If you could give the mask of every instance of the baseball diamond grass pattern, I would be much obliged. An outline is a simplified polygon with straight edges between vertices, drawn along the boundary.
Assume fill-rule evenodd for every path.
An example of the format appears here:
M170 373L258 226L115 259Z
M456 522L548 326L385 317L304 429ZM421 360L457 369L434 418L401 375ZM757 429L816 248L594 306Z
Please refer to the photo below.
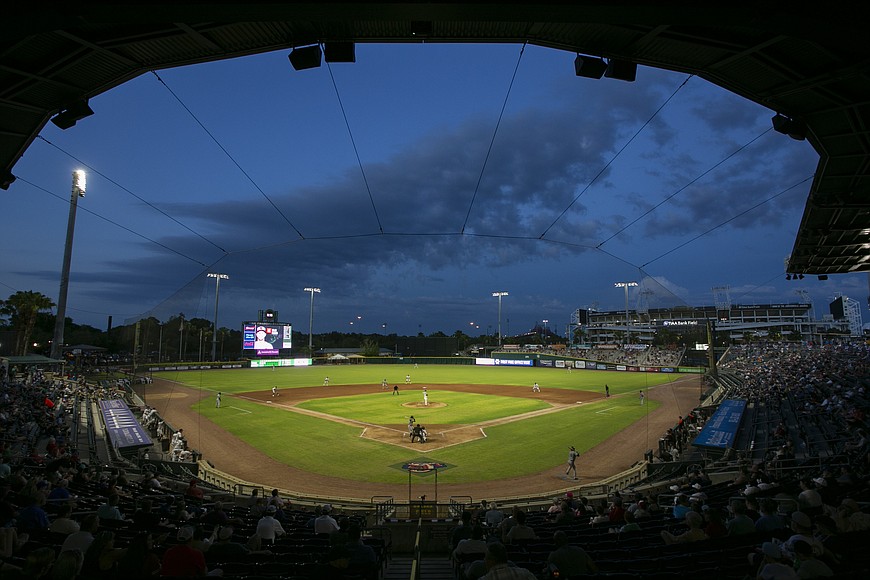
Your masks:
M403 397L387 396L381 393L362 395L310 400L297 406L303 408L359 421L384 425L391 424L405 425L409 415L413 415L419 424L474 424L498 418L508 417L533 411L550 408L550 405L542 401L506 396L498 396L428 389L430 404L442 403L448 406L410 409L401 405L408 400L419 401L421 396L418 391Z
M529 388L537 380L543 390L555 388L603 393L605 382L613 395L626 394L512 422L486 427L486 438L427 452L428 456L455 466L439 475L439 483L459 483L496 480L554 470L564 464L567 444L574 445L582 453L638 420L659 405L651 400L641 407L632 393L676 379L675 375L553 369L457 367L450 366L370 365L255 369L165 373L154 375L208 391L221 391L226 395L265 391L276 385L281 389L321 385L328 374L331 385L362 384L373 385L371 394L313 400L303 404L319 411L373 424L402 425L411 413L424 424L472 424L548 407L547 403L531 399L453 392L446 389L429 388L431 402L448 402L441 409L408 409L400 403L421 398L421 385L476 384L514 385ZM194 405L195 410L242 440L280 462L321 475L369 482L401 484L407 482L407 475L390 466L418 456L420 452L360 437L361 427L288 411L279 407L227 395L222 408L216 410L211 396ZM385 377L391 386L397 383L404 394L397 398L379 388ZM405 374L411 374L413 385L405 386Z

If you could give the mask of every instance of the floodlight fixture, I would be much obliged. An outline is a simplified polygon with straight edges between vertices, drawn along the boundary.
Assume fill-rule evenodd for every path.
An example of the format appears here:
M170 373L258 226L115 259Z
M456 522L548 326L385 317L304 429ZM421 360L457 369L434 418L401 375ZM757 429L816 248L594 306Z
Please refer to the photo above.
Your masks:
M89 106L87 100L79 100L67 106L58 114L50 120L63 131L75 125L80 120L94 114L93 110Z
M355 63L355 43L351 42L326 42L324 45L324 60L328 63L338 62L351 63Z
M7 190L16 179L10 170L2 170L0 173L0 189Z
M636 80L637 64L631 61L616 59L610 59L604 72L605 77L621 80L628 82L633 82Z
M73 179L73 193L80 197L85 198L87 184L86 173L84 170L77 170L72 173Z
M298 71L313 68L318 68L321 64L321 57L322 53L319 44L299 48L294 48L288 56L290 62L294 69Z
M774 130L787 135L796 140L806 140L807 127L803 122L780 113L776 113L771 119Z
M581 55L577 54L574 62L575 72L576 76L595 79L601 79L607 68L607 62L600 58Z

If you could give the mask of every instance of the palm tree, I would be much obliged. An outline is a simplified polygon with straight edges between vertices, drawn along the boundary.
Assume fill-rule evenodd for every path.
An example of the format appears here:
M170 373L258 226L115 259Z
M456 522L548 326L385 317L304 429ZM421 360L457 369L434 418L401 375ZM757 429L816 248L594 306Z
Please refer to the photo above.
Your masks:
M6 300L0 302L0 315L9 317L12 328L17 332L16 337L15 354L22 356L26 355L31 335L39 313L47 310L51 310L55 305L50 298L38 292L28 291L18 291Z

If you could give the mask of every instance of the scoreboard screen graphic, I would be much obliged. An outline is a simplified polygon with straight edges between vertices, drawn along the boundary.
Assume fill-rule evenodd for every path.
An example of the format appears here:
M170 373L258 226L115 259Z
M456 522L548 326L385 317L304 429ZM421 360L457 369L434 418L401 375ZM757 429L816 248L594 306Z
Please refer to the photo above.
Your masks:
M243 351L255 351L258 356L266 356L277 355L282 351L292 349L292 325L277 323L245 322L242 330L243 338Z

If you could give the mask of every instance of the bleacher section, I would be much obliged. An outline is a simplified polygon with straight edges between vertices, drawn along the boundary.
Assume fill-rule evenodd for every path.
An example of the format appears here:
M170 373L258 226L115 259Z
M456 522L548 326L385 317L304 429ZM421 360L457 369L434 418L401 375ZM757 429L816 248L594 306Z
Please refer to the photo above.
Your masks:
M545 570L557 530L589 554L600 572L595 578L636 579L715 576L724 580L756 577L763 558L760 549L764 542L787 542L807 518L813 527L806 532L825 544L818 557L840 578L870 577L870 477L866 417L870 368L867 348L861 345L808 348L795 345L757 345L731 349L715 382L715 394L661 436L669 457L650 457L642 469L589 488L589 498L518 496L498 503L507 517L515 506L523 510L538 539L508 543L509 559L542 579L556 577ZM89 384L34 372L22 377L4 377L0 403L3 461L0 479L4 495L0 541L0 576L6 578L57 559L68 534L45 527L60 522L63 506L72 505L70 519L83 525L93 519L99 532L111 532L113 543L103 554L135 554L144 531L152 533L151 563L186 541L203 551L207 568L232 579L306 579L383 580L402 577L414 580L421 569L439 579L449 559L448 533L463 510L475 505L473 497L444 509L452 518L438 525L422 520L406 527L417 538L395 538L404 526L389 527L383 520L398 509L390 496L368 507L331 509L341 531L315 534L315 498L295 498L273 513L286 532L270 539L257 530L271 500L260 487L213 487L199 475L197 458L180 462L185 444L171 443L174 430L134 399L124 382ZM96 401L123 397L157 441L154 449L125 456L105 444ZM733 445L725 453L709 454L692 447L693 439L717 407L711 399L747 401ZM727 531L742 511L766 508L787 527L738 534ZM686 543L672 541L688 529L683 510L703 519L701 540ZM113 577L119 564L111 563L96 575L86 567L97 559L89 550L80 580ZM502 528L487 524L484 510L474 514L490 541L504 541ZM374 551L374 564L355 563L354 555L363 543ZM626 532L624 510L634 511L639 529ZM197 532L189 541L179 530L192 525ZM464 567L456 568L457 580L468 580ZM348 541L356 529L361 541ZM112 518L116 507L124 519ZM239 546L219 548L229 541ZM138 569L147 570L146 558Z

